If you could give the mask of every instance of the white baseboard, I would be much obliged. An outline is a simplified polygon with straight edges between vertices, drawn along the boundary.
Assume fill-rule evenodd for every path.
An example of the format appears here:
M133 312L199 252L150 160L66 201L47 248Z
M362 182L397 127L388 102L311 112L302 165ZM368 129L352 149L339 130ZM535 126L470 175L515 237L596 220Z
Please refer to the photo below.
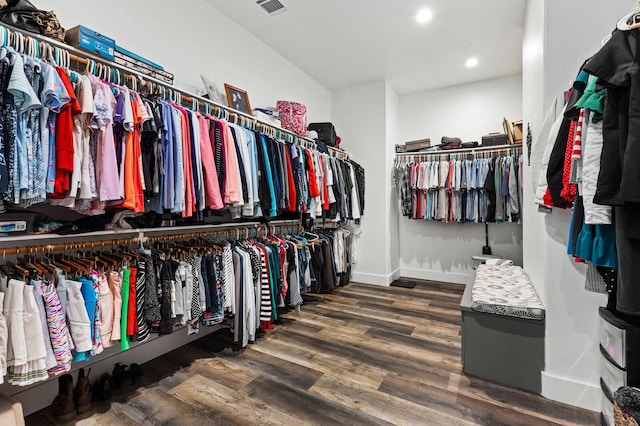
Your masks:
M401 268L401 276L405 278L409 278L445 282L461 284L466 284L469 278L469 274L437 271L413 268Z
M388 286L396 279L400 278L401 274L401 270L397 268L393 273L389 275L371 274L358 272L354 271L352 274L351 282L383 286Z
M545 398L589 410L597 412L601 411L602 397L602 391L599 386L575 381L565 378L549 374L543 371L541 379L542 383L542 394Z

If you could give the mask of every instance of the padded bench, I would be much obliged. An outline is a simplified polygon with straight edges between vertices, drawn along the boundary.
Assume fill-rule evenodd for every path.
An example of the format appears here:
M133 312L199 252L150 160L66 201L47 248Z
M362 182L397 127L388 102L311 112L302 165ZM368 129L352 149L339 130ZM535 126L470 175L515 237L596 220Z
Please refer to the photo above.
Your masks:
M467 284L460 306L462 315L462 359L465 374L478 377L510 387L537 393L541 393L541 373L544 369L544 351L545 323L544 308L537 296L533 287L521 268L514 266L501 266L479 265Z

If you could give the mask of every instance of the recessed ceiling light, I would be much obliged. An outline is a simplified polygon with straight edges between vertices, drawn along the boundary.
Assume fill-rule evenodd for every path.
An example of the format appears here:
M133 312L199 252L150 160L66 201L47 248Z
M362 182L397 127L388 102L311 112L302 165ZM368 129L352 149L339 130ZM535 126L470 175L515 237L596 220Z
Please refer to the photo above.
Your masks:
M470 58L466 61L465 65L466 67L471 68L476 67L479 63L479 62L477 58Z
M428 9L421 9L416 16L417 23L424 24L428 22L432 19L433 15L433 13Z

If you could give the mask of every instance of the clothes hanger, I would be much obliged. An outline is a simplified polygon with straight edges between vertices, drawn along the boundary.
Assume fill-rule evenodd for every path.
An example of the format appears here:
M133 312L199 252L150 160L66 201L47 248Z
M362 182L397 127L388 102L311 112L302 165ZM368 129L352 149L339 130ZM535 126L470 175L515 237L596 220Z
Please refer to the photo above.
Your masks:
M28 276L31 277L37 277L43 275L40 268L38 268L26 259L22 258L23 259L17 259L17 261L15 265L19 266L27 271L28 271Z

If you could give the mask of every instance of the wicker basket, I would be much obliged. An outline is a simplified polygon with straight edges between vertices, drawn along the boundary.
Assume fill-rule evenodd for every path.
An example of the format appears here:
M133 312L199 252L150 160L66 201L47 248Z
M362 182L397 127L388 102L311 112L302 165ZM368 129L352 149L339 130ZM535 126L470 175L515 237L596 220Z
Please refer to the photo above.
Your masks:
M614 406L614 412L615 426L639 426L635 419L629 414L624 412L616 403Z

